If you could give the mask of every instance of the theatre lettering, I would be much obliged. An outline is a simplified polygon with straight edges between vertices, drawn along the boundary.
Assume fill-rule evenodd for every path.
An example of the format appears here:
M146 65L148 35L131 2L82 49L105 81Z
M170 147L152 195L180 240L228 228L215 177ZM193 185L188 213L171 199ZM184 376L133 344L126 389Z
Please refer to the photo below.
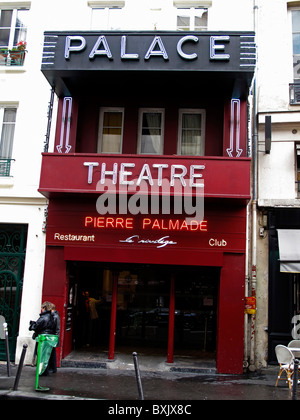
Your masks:
M101 172L99 180L102 185L106 183L107 176L115 186L118 182L121 185L133 185L140 186L143 180L147 182L150 186L154 186L154 179L157 186L162 186L163 180L167 177L170 181L170 186L175 187L175 180L179 180L181 186L197 187L204 188L204 181L200 182L195 182L203 177L201 171L205 170L205 165L192 165L188 168L184 165L175 164L171 165L164 163L144 164L142 168L138 173L134 173L136 165L135 163L113 163L111 169L107 168L107 163L103 162L101 165ZM100 162L85 162L82 164L88 168L87 179L88 184L92 184L94 180L94 169L100 166Z

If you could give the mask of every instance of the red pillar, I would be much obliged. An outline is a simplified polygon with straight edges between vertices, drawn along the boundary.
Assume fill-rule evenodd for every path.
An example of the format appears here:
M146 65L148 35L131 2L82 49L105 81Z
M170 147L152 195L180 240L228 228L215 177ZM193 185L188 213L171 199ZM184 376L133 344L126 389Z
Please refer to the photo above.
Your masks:
M113 275L113 282L112 299L111 314L110 331L109 344L109 348L108 359L110 360L114 360L115 345L116 327L117 302L117 298L118 278L118 273L114 272Z
M173 276L171 278L170 290L170 294L169 315L169 325L168 342L168 346L167 363L173 363L174 355L174 335L175 313L175 280Z

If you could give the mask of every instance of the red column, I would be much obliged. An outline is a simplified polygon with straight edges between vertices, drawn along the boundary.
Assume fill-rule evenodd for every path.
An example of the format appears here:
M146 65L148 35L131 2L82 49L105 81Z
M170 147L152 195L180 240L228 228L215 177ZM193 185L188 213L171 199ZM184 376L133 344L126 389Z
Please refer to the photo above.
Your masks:
M109 344L109 348L108 359L110 360L114 360L115 343L116 329L116 325L117 303L117 299L118 277L118 273L114 272L113 275L113 284L112 297L111 316L110 331Z
M173 363L174 349L174 335L175 313L175 280L173 276L171 278L170 290L170 294L169 315L169 325L168 344L168 348L167 363Z

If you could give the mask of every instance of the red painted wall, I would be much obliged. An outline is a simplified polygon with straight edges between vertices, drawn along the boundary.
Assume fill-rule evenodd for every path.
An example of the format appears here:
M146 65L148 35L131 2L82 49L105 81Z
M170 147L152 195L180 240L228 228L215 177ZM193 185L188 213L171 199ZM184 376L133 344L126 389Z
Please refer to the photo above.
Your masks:
M124 115L123 154L137 154L138 118L139 108L144 108L149 107L165 109L164 146L164 155L177 155L177 149L179 108L194 108L206 110L205 152L206 156L223 156L223 135L224 101L222 98L217 101L210 103L209 99L203 99L196 101L190 100L185 103L181 101L176 101L176 98L171 101L167 98L163 101L157 99L145 102L140 99L132 98L117 98L114 94L114 100L112 104L110 98L101 98L101 100L89 97L83 97L73 98L70 138L70 143L72 146L70 153L96 153L99 124L100 108L109 106L116 107L123 107L125 111ZM63 98L59 101L57 117L55 153L57 151L56 147L60 141L60 133L62 120Z
M217 349L217 369L218 373L237 374L243 374L243 369L244 320L244 299L245 293L244 289L245 273L245 256L241 254L224 254L223 265L221 272L219 296L218 308Z
M66 293L68 289L68 281L66 269L66 262L64 259L64 249L60 247L47 247L45 259L45 263L43 287L43 301L50 301L56 305L56 309L59 313L61 321L60 345L57 349L57 360L60 361L62 357L63 357L71 351L70 343L68 343L67 337L65 332L66 312L65 308L66 298Z

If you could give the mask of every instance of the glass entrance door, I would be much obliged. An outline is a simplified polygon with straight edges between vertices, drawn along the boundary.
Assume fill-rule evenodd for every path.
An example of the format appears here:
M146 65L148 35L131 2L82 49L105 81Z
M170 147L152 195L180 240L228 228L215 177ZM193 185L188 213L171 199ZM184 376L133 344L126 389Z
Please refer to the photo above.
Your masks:
M131 345L156 349L160 348L165 350L168 338L169 293L170 287L170 277L167 271L161 270L156 267L142 267L134 269L120 272L118 279L118 298L117 321L117 329L116 346L126 346Z

